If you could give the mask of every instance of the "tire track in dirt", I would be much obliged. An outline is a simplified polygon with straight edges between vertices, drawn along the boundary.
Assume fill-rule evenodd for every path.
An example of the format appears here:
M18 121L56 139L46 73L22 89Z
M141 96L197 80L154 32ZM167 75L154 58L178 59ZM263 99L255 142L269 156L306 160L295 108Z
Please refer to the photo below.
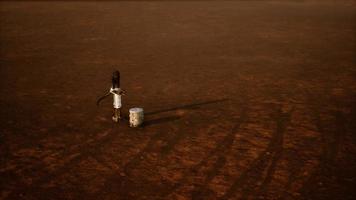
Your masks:
M153 152L155 148L155 144L160 140L165 138L166 134L163 130L159 130L158 132L149 137L146 145L137 153L132 156L131 159L122 165L119 170L113 168L109 166L109 169L112 170L110 177L107 177L102 186L98 190L98 191L91 195L85 198L92 199L99 199L103 196L110 194L115 194L120 195L120 199L136 199L135 195L133 192L134 190L139 188L140 192L147 190L149 190L157 191L157 187L155 190L154 185L144 181L138 183L133 180L131 176L131 171L137 167L144 159L144 158L149 152ZM99 160L102 160L102 155L98 155L95 159L102 164Z
M141 180L140 183L134 182L130 177L132 171L137 168L138 165L145 160L145 156L149 153L157 152L154 144L158 142L158 140L165 139L169 140L169 138L166 138L166 131L161 131L152 137L146 146L130 160L123 166L123 170L124 177L117 177L116 182L120 183L120 187L119 191L121 191L121 195L128 199L133 198L133 194L131 194L131 191L136 188L145 188L150 194L155 196L164 197L168 196L176 187L169 183L164 184L164 189L156 189L163 186L154 183L150 183L146 181L145 185L145 180ZM101 196L101 194L107 190L107 189L102 188L100 192L94 196ZM109 181L112 185L113 180L109 179L105 185L110 185ZM163 157L170 152L166 151L165 152L161 152ZM162 151L165 147L158 149ZM179 138L183 140L183 137Z
M17 187L19 189L14 190L9 194L8 199L16 199L27 196L37 197L40 199L41 192L41 186L62 175L66 173L74 166L84 159L96 154L101 151L97 151L103 146L112 141L112 139L118 136L118 134L114 133L114 127L103 133L102 133L101 137L97 135L99 141L97 141L85 144L71 151L65 152L67 153L61 157L68 160L55 170L49 173L45 176L40 177L36 179L29 185L24 185Z
M279 108L274 119L276 122L276 129L273 134L269 144L264 152L259 155L257 159L256 158L243 174L238 177L224 195L219 199L223 200L231 198L237 193L240 188L242 191L242 199L246 199L252 192L256 192L254 189L257 185L258 180L261 180L263 175L263 171L267 169L267 175L263 180L261 185L257 188L257 192L255 196L255 198L265 192L266 188L272 179L275 171L277 163L282 155L283 149L283 140L285 131L290 121L293 111L294 107L288 112L285 113Z
M235 124L232 129L225 137L222 141L223 142L218 143L215 149L210 152L207 157L203 159L200 163L193 168L192 171L199 171L200 168L206 164L208 160L214 158L212 157L216 157L216 160L210 168L205 177L203 183L194 190L192 194L192 199L200 199L204 198L204 193L206 192L208 185L214 178L216 176L220 173L220 171L225 164L226 162L226 154L230 152L233 144L234 143L236 134L238 134L241 126L243 123L247 121L247 106L246 106L242 108L242 109L240 117Z
M324 124L322 117L323 112L321 108L323 102L319 101L319 105L310 108L313 115L315 119L315 124L319 133L321 134L322 146L322 152L320 156L320 160L318 165L314 171L304 183L300 191L304 198L309 199L322 184L322 177L326 177L331 176L335 173L334 170L335 160L337 155L345 133L346 133L346 118L344 114L340 111L339 106L337 106L338 110L326 112L327 114L331 115L333 119L331 123L331 126L334 125L335 127L328 127L329 124ZM318 98L310 93L308 96L310 100L314 102L318 102Z
M181 179L162 192L161 191L161 196L164 200L166 198L175 191L182 187L189 182L189 178L190 178L192 173L198 172L202 167L207 165L208 161L215 157L218 159L214 164L209 171L209 175L205 179L205 183L195 192L198 194L206 188L208 183L218 174L220 170L224 165L218 162L225 162L225 158L223 154L229 152L233 144L235 135L237 134L239 129L241 125L247 118L247 107L245 104L242 108L241 114L239 119L234 126L231 132L228 133L221 142L217 144L215 148L210 151L199 163L185 171Z
M144 156L149 153L154 151L155 147L155 145L159 140L163 139L167 140L169 145L172 146L179 141L174 141L173 143L171 138L167 137L166 131L163 130L165 129L160 129L157 133L152 136L147 144L140 152L133 156L133 158L127 162L123 168L123 172L127 175L129 175L132 170L140 163L142 162ZM163 147L163 151L168 154L169 150L168 147L167 147ZM191 106L183 106L190 109L195 108L198 104ZM165 109L167 110L163 110L159 111L160 112L173 111L172 109ZM183 136L176 136L180 138L173 137L177 140L183 138ZM155 112L151 112L151 114L155 113L159 113L156 110ZM172 132L179 132L176 130ZM173 148L171 147L169 147L169 148Z
M161 130L162 131L159 131L149 139L149 141L145 147L139 152L132 157L132 159L127 162L123 167L123 173L124 171L125 175L129 175L131 170L135 168L143 159L146 154L153 151L155 146L154 144L158 142L158 140L163 139L165 138L166 134L166 132Z
M280 197L279 199L290 199L294 197L292 196L291 196L289 192L291 188L293 183L297 180L301 172L302 174L302 169L305 163L297 159L293 159L295 158L299 158L300 157L298 153L299 152L293 152L289 154L292 158L288 163L289 168L289 172L286 184L284 186L283 192Z
M181 141L186 137L189 135L184 133L186 132L182 132L185 134L176 134L172 137L167 140L167 144L165 145L161 148L161 152L162 156L165 156L169 154L179 142L180 141ZM177 107L170 109L162 110L154 112L151 113L164 112L180 109L198 109L199 107L200 106L208 104L212 104L225 102L229 100L229 99L224 98L226 99L220 99L212 101L208 101L206 102L187 105L181 107Z
M270 163L267 169L267 174L263 181L261 185L257 190L254 196L257 198L264 195L267 191L267 188L271 181L272 181L274 173L275 173L278 161L280 160L284 152L283 144L284 140L284 135L286 131L286 129L288 125L291 121L291 117L293 113L294 109L294 106L289 112L285 113L283 113L280 109L278 112L275 120L276 122L277 127L275 131L276 135L276 140L274 145L269 152L272 156L271 160L269 161ZM244 199L244 198L246 194L244 194L242 198Z
M111 188L116 185L119 189L118 190L123 197L129 199L134 197L130 190L138 188L149 191L151 195L164 196L168 195L174 186L168 183L167 183L162 186L162 184L158 185L157 184L153 185L147 182L145 185L145 180L141 180L142 182L138 183L130 178L132 171L138 167L139 165L149 153L153 153L159 151L162 156L169 154L169 153L179 141L185 138L189 134L180 134L176 136L168 137L166 129L159 129L157 133L150 137L148 142L143 149L134 155L132 157L128 162L123 165L121 172L124 176L119 176L113 175L117 178L110 178L105 182L103 187L94 195L94 199L101 196L105 193ZM164 109L156 111L149 112L145 115L150 115L157 114L163 112L169 112L181 109L197 109L201 106L208 104L220 103L229 100L227 99L218 99L220 100L209 101L176 107L168 109ZM157 148L155 144L157 144L160 140L167 141L167 145ZM164 187L164 189L158 191L156 187ZM175 128L171 129L172 132L176 132ZM113 173L116 174L121 174L119 173Z
M133 156L133 158L128 162L127 162L123 168L124 173L128 175L132 169L136 166L143 160L142 157L143 157L148 153L153 151L155 146L154 144L158 142L158 140L163 139L167 139L167 145L166 145L159 149L161 150L163 154L168 154L170 150L172 150L177 143L185 137L188 135L186 134L178 134L177 136L173 136L172 138L167 137L166 131L160 130L156 134L152 136L147 144L140 152ZM156 111L149 112L145 115L151 115L160 113L173 111L181 109L198 109L199 107L200 106L208 104L220 103L229 100L227 99L220 99L218 100L208 101L200 103L191 104L189 105L179 106L172 108L168 109L164 109Z
M24 175L23 172L29 171L32 172L32 170L36 170L46 168L46 166L43 166L43 162L42 161L55 155L61 155L59 154L66 155L71 154L73 145L71 146L67 144L65 144L66 148L64 149L57 150L49 149L51 151L48 151L40 156L36 156L36 160L33 164L29 165L21 166L22 165L14 167L11 171L15 171L19 174ZM47 134L40 134L35 137L37 138L29 138L23 139L29 144L23 145L20 146L23 148L27 148L25 147L30 146L35 149L37 145L38 146L38 150L47 150L46 146L40 142L44 140L46 145L48 142L47 138L53 138L53 134L49 134L45 133ZM71 134L77 129L73 127L69 128L62 124L58 124L58 125L49 128L47 132L52 132L56 133L59 132L63 132L63 127L65 127L65 131ZM11 161L20 159L23 157L14 156L9 153L5 160ZM80 120L76 127L84 127L86 120L82 119L84 120ZM15 149L17 150L12 150L12 153L15 153L23 149ZM83 144L79 144L78 147L73 148L75 149L80 148ZM1 173L9 173L5 171ZM56 136L54 137L58 137L60 136ZM66 141L62 141L60 142L64 142Z

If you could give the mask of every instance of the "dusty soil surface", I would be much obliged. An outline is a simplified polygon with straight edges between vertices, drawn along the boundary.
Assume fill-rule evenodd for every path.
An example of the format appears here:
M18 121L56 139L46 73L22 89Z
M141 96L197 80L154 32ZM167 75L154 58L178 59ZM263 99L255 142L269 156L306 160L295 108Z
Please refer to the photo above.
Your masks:
M0 157L0 199L244 199L355 199L356 151L356 32L355 3L346 2L300 1L281 2L275 1L183 1L85 2L0 2L0 59L1 69L0 104ZM112 101L108 99L99 107L95 106L96 99L109 90L111 74L114 69L120 69L122 77L122 88L128 92L123 100L125 115L130 107L144 107L146 115L145 127L135 129L129 128L127 118L118 125L111 122Z

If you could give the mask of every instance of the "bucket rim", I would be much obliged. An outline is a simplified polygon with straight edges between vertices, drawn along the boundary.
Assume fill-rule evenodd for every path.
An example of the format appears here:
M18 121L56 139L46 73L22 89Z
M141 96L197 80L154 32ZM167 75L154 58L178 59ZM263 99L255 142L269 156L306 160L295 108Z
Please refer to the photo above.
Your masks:
M134 108L130 108L129 111L131 113L143 112L143 108L135 107Z

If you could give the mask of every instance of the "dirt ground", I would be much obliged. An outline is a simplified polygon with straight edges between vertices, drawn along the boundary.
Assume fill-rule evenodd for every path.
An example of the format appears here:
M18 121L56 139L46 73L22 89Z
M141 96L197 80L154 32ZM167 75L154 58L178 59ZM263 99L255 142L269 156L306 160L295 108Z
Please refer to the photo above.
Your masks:
M221 199L355 199L356 171L356 2L342 1L110 1L103 2L87 1L29 2L0 2L0 97L0 199L106 199ZM145 126L137 129L129 128L127 118L118 125L111 122L112 102L109 98L98 108L95 104L97 98L109 90L111 74L114 69L120 70L122 78L121 86L128 92L123 98L125 117L130 107L143 107L145 111Z

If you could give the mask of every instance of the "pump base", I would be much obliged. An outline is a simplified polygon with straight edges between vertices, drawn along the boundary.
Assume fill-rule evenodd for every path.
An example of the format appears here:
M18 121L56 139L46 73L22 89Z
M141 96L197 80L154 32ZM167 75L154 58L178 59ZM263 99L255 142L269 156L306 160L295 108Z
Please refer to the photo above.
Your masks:
M121 110L119 109L114 108L113 117L112 115L112 120L115 122L119 122L121 119Z

